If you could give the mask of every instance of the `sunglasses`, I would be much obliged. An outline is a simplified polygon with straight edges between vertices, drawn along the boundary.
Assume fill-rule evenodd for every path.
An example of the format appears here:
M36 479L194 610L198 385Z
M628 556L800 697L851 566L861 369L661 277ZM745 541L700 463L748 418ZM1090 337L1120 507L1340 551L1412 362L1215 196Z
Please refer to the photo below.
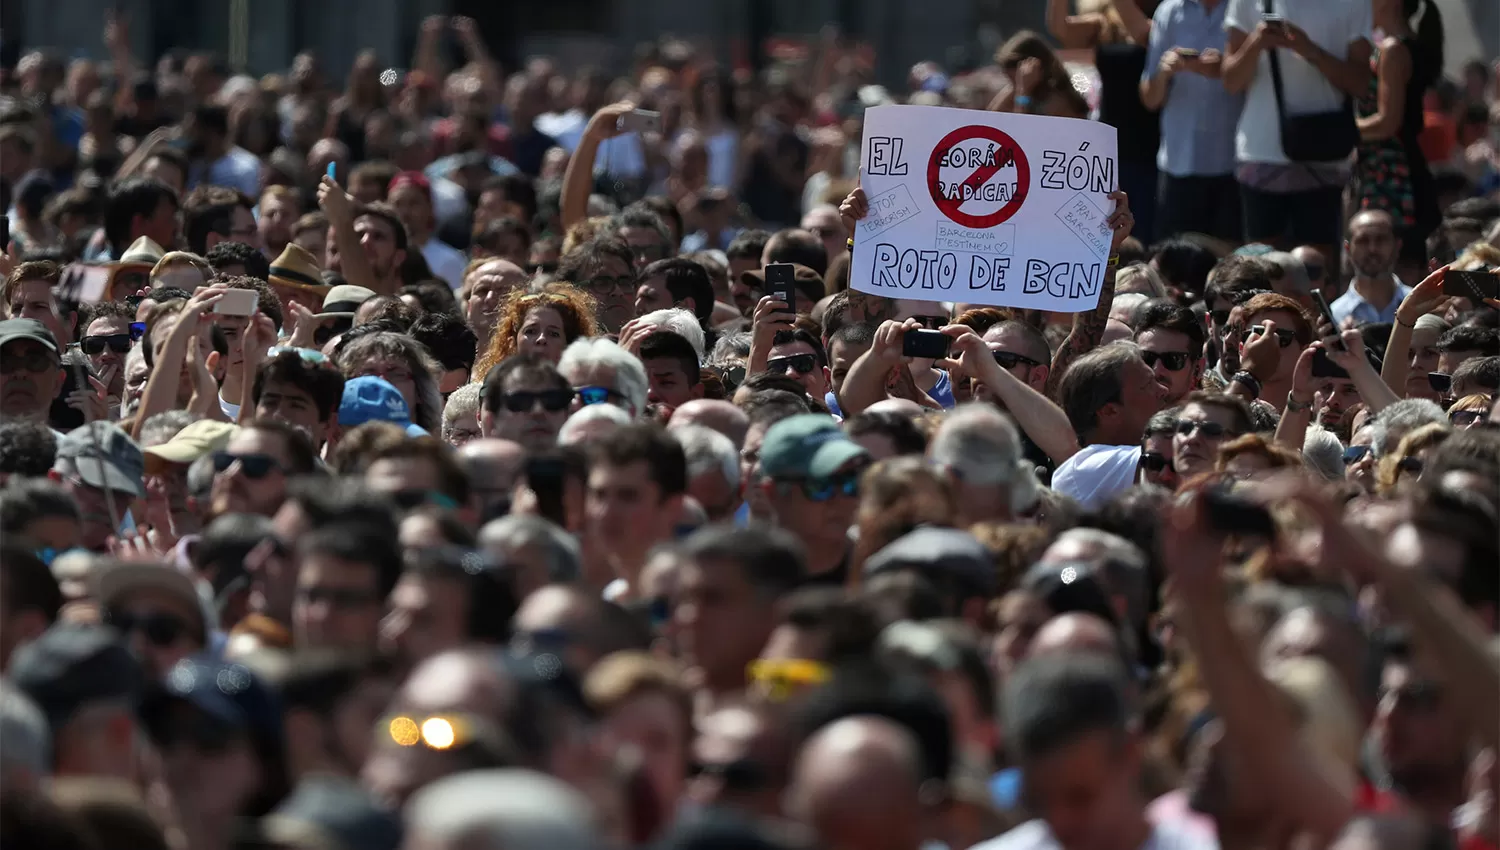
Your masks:
M80 348L88 355L99 355L107 348L118 354L127 354L134 340L132 335L128 333L87 336L80 341Z
M179 617L164 613L153 613L137 615L117 610L106 612L105 622L127 637L132 633L139 632L153 645L159 647L167 647L174 643L189 631L189 625Z
M1352 465L1362 460L1371 453L1371 447L1364 445L1354 445L1345 448L1343 452L1343 461L1346 466Z
M1228 320L1231 310L1218 309L1216 310L1210 310L1208 314L1213 324L1221 326L1226 324Z
M609 292L619 290L633 290L636 278L630 276L622 277L599 277L588 279L582 282L582 286L586 289L598 292Z
M226 451L214 452L214 466L217 473L225 472L238 462L242 473L247 479L256 480L263 479L273 472L282 470L281 464L274 458L268 455L259 453L233 454Z
M997 364L1007 370L1012 369L1021 364L1023 364L1033 367L1043 365L1038 362L1030 358L1023 355L1011 352L1001 351L994 351L992 354Z
M1482 410L1458 410L1450 413L1450 421L1454 426L1461 427L1466 427L1477 422L1488 422L1488 417L1487 412Z
M621 398L620 394L614 390L606 387L590 386L579 388L574 392L584 406L588 406L610 402L615 399Z
M786 374L789 370L799 374L809 374L816 368L816 358L811 354L799 354L790 356L770 359L767 363L767 371L774 374Z
M1433 391L1441 394L1445 394L1451 391L1452 383L1451 374L1433 371L1428 373L1428 381L1429 385Z
M531 411L539 403L546 412L559 412L565 410L571 402L574 393L567 390L553 389L540 391L519 391L502 395L501 403L508 411L519 413Z
M1167 370L1175 372L1185 369L1190 361L1190 355L1186 352L1160 352L1142 351L1141 356L1147 366L1154 369L1158 361L1163 363Z
M1150 452L1145 452L1141 455L1139 464L1141 468L1149 472L1156 473L1162 472L1172 466L1172 460L1167 456L1160 453Z
M397 491L388 495L400 510L408 512L427 505L431 505L447 510L456 510L458 506L452 498L442 493L416 488Z
M557 653L574 644L577 640L572 632L561 628L545 628L547 629L518 630L513 633L510 642L510 647L513 652L520 655L545 652Z
M32 350L24 355L13 355L5 357L0 363L0 373L9 374L19 371L24 371L32 373L42 373L59 367L59 361L56 355L45 351Z
M838 495L857 497L859 493L859 482L864 469L846 473L822 479L802 479L798 481L784 481L783 484L798 486L805 497L810 501L820 503L828 501Z
M693 761L688 768L689 778L708 777L718 780L724 791L732 793L752 793L766 788L769 783L769 773L760 763L748 758L742 758L722 763Z
M1296 333L1290 330L1278 328L1275 332L1278 342L1279 347L1283 348L1287 348L1293 345L1296 341ZM1257 324L1250 327L1251 334L1258 335L1264 334L1266 330L1266 326L1262 324Z
M1217 439L1225 436L1226 430L1224 426L1216 422L1181 419L1176 423L1176 434L1186 437L1191 437L1195 431L1201 433L1206 439Z
M773 701L783 701L796 692L827 682L830 676L830 669L821 662L803 659L769 659L751 662L747 667L747 676L750 682L761 687Z

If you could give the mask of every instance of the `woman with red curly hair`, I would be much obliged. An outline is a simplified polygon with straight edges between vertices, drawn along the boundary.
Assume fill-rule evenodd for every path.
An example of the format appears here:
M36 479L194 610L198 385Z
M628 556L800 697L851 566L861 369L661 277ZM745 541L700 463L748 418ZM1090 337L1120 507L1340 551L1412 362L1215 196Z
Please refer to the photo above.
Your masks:
M488 346L476 364L472 377L475 382L483 381L491 368L515 354L534 354L556 363L560 360L564 349L576 339L595 336L600 332L595 319L595 302L586 292L567 284L548 284L539 290L517 289L510 294L501 308Z

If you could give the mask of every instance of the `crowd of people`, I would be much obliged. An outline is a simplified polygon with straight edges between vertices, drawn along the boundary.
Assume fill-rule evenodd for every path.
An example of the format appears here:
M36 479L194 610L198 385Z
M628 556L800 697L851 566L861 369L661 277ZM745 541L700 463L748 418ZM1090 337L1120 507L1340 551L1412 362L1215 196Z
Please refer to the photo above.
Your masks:
M645 47L627 76L565 71L545 57L502 70L468 18L426 20L410 71L395 74L362 53L337 92L312 53L257 81L203 52L136 61L124 19L106 22L107 63L30 51L0 78L0 202L9 211L0 330L0 838L7 849L594 850L623 847L845 850L1225 850L1500 848L1500 249L1500 87L1483 63L1444 80L1439 12L1429 0L1098 0L1081 9L1046 0L1049 34L1016 33L987 64L915 66L902 93L875 84L867 54L828 37L806 59L749 73L675 39ZM863 109L898 102L1106 120L1120 131L1110 256L1097 307L1078 314L874 296L847 288L867 199L856 183ZM943 333L947 357L904 357L903 340L918 329ZM795 297L768 294L766 265L793 263ZM1100 89L1067 66L1090 50Z

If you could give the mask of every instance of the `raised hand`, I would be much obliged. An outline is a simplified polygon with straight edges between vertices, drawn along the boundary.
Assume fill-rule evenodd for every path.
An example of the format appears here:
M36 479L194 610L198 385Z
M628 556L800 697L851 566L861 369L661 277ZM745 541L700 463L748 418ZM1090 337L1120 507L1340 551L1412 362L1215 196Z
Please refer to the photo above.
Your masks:
M1135 220L1129 206L1129 200L1127 194L1121 190L1117 190L1108 194L1107 197L1115 201L1115 208L1107 220L1112 232L1110 254L1116 254L1123 243L1131 234Z
M865 192L862 187L856 186L844 200L838 209L846 232L851 239L854 235L856 224L868 214L868 202Z

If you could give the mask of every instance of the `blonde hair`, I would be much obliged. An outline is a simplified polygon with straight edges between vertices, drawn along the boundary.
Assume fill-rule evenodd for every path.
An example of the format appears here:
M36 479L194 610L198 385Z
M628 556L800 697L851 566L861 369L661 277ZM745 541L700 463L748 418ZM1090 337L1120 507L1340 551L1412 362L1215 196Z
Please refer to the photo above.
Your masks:
M1133 263L1117 271L1116 294L1123 294L1133 292L1145 295L1149 298L1163 298L1167 295L1166 284L1157 272L1145 263ZM1140 284L1143 288L1132 289L1128 287L1134 284Z
M1383 496L1392 494L1401 478L1400 463L1424 450L1441 444L1453 433L1447 422L1427 424L1408 433L1402 438L1395 451L1381 458L1377 470L1377 493Z
M576 248L590 241L597 235L602 232L609 219L603 215L581 220L569 227L564 237L559 256L570 254Z

